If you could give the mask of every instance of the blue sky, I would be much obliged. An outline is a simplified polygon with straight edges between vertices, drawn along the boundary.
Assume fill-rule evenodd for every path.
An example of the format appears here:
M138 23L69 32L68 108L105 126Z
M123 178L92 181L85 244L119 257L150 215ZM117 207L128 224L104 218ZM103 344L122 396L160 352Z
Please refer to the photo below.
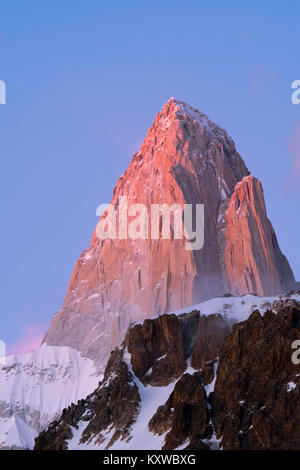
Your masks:
M155 115L172 95L196 107L228 131L251 172L261 180L264 188L269 216L276 230L281 248L288 258L299 281L300 275L299 229L300 175L296 141L300 139L300 107L291 103L291 82L300 78L299 57L300 31L299 26L300 4L296 1L207 2L190 0L136 1L52 0L48 2L29 0L0 0L0 78L7 84L7 105L0 105L1 196L0 200L1 274L0 338L6 341L11 350L19 350L24 342L33 341L48 327L52 316L61 305L75 260L83 249L87 248L96 222L95 210L98 204L110 200L117 179L127 167L133 153L138 149Z

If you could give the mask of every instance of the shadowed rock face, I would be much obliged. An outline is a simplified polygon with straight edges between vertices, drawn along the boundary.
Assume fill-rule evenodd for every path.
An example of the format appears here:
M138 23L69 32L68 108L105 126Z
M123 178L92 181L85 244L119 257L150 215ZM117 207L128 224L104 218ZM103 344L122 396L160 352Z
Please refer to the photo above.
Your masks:
M80 444L95 443L103 448L110 448L118 439L131 441L132 436L131 429L143 407L138 387L138 380L144 385L161 388L174 382L174 389L165 405L158 408L149 422L150 431L159 435L169 431L164 449L173 449L189 438L197 448L210 448L200 440L211 436L212 428L209 422L210 418L205 386L214 379L214 359L219 353L221 343L230 330L228 322L218 314L202 318L198 310L189 314L173 315L164 315L129 328L121 348L116 348L111 354L105 370L104 378L97 389L84 400L70 406L63 411L60 419L52 423L36 439L35 450L66 450L75 430L81 428ZM199 370L186 373L192 354L196 357ZM212 341L208 349L204 333L208 331ZM106 435L109 429L111 435L107 441ZM218 341L213 341L214 336ZM195 348L199 349L196 354Z
M43 431L37 439L35 448L38 450L64 450L68 449L67 440L72 439L72 433L71 428L78 428L78 423L82 420L86 425L81 437L81 443L87 443L91 437L96 437L98 445L102 443L104 439L102 433L112 427L114 431L107 445L108 447L112 445L116 439L120 438L125 439L129 437L129 433L130 427L135 420L140 406L140 396L136 385L126 363L123 360L123 352L118 349L112 352L106 368L104 378L99 387L96 391L87 397L87 400L80 400L77 404L73 404L64 410L60 419L50 424L46 431Z
M212 435L212 427L209 423L210 419L206 393L203 382L203 376L201 372L197 372L192 375L188 374L184 374L176 384L174 390L165 404L159 408L149 422L149 430L155 433L162 434L168 430L162 450L170 450L175 449L188 439L201 442L200 449L210 448L200 441L206 439Z
M231 322L223 320L225 319L219 315L210 315L208 316L204 316L199 319L198 328L191 358L191 366L195 369L199 369L203 367L203 365L208 363L217 357L223 343L224 339L229 333L231 330ZM211 382L212 378L207 383Z
M184 350L183 333L182 327L179 318L175 315L164 315L153 321L146 319L142 325L138 325L129 330L127 335L128 351L131 355L131 361L133 370L135 374L142 382L158 385L167 385L171 380L181 376L187 366L186 361L187 355Z
M128 204L142 203L150 208L151 204L205 204L204 248L197 251L187 251L184 239L134 240L130 239L100 240L94 232L89 249L81 254L75 265L62 309L56 313L44 341L52 345L67 345L79 350L86 356L96 359L99 367L103 369L109 353L122 339L130 322L141 321L154 315L177 309L230 292L243 294L254 291L263 294L277 294L294 287L293 275L286 260L279 249L274 232L267 218L260 184L249 177L249 173L232 140L225 131L214 124L203 114L186 104L171 98L157 115L139 151L134 155L128 168L117 182L111 203L117 208L120 196L126 196Z
M300 366L292 362L292 343L296 340L300 340L300 305L291 300L284 303L279 302L275 309L276 313L269 311L262 317L258 311L253 312L247 321L234 325L232 332L225 342L221 352L213 398L213 422L217 436L222 438L221 442L224 449L300 449Z
M60 419L52 423L36 440L36 449L67 449L74 432L79 432L77 445L89 443L100 448L108 448L119 443L134 441L134 425L145 405L140 392L140 382L163 391L166 385L171 386L167 400L163 399L146 424L149 431L145 438L145 448L147 448L147 435L161 436L161 449L172 450L178 447L195 450L226 449L300 449L300 366L292 362L292 343L300 338L300 304L291 299L277 301L262 317L256 309L246 321L229 326L228 322L218 314L202 317L197 311L187 315L166 315L129 328L122 348L112 352L105 373L104 379L96 390L86 398L64 410ZM190 359L194 358L194 368L189 367Z

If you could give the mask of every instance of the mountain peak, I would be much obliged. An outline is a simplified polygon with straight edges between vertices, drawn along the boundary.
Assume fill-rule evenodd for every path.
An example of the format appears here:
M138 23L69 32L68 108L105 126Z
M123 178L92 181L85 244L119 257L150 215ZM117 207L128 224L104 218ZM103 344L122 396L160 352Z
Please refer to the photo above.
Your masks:
M86 357L96 358L99 368L103 367L110 350L120 343L130 322L140 321L158 314L179 309L231 292L238 295L254 292L260 295L272 295L290 290L294 285L293 274L278 245L274 231L267 218L262 191L259 184L251 184L252 177L227 132L213 123L201 112L176 98L170 98L157 115L140 148L117 183L111 201L112 206L118 208L120 196L126 196L128 208L135 204L143 203L149 215L153 204L171 207L176 203L181 206L203 204L205 209L204 248L194 251L187 250L184 239L164 238L153 239L148 228L145 238L120 238L100 240L95 232L89 248L79 257L72 274L63 307L53 318L50 330L43 340L48 344L70 346L81 351ZM239 200L244 209L238 211Z
M197 115L203 115L199 110L193 107L187 103L175 97L171 97L163 107L174 106L175 109L185 113L191 116L191 117Z
M200 123L205 124L211 123L206 115L202 113L197 109L186 103L172 96L166 103L163 107L162 110L158 115L158 116L163 118L170 117L176 118L180 120L184 120L191 119L192 121L196 121Z
M162 131L163 136L168 130L168 133L172 133L180 139L185 136L186 138L198 136L202 135L210 139L214 139L221 140L223 143L224 138L233 143L232 139L228 136L227 132L209 119L207 115L183 101L172 96L165 104L161 110L156 116L153 125L150 130L150 135L153 130L158 132Z

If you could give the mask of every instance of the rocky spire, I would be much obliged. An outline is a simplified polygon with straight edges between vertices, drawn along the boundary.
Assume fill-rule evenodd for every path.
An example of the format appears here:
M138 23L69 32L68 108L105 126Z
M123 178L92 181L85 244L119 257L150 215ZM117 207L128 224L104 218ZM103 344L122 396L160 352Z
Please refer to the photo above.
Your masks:
M172 97L157 115L140 149L132 158L130 165L117 182L111 204L117 208L120 196L127 196L128 205L140 202L149 207L153 204L205 204L204 248L197 251L188 251L185 247L185 240L152 240L128 239L100 240L94 232L89 249L82 252L74 267L62 309L53 318L50 330L45 337L45 343L70 346L80 350L85 355L104 363L111 349L120 342L129 323L189 305L230 292L240 294L255 291L259 294L279 293L294 287L294 279L289 265L279 249L274 231L267 217L260 184L250 176L243 160L237 152L233 141L224 130L215 125L203 113ZM239 202L247 216L243 218L237 207Z

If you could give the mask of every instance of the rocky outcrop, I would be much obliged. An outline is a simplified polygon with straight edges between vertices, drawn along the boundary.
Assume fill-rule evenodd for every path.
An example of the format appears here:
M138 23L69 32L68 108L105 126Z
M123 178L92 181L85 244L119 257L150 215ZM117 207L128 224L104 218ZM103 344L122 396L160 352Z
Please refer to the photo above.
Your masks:
M248 320L233 326L233 330L226 340L220 355L219 364L213 398L213 423L216 431L217 437L221 438L221 445L223 449L300 449L300 366L292 362L292 343L296 340L300 340L300 304L293 301L281 301L273 309L266 312L263 317L258 311L253 312Z
M220 315L214 314L207 316L201 316L199 311L194 311L188 315L184 314L180 315L170 314L161 316L151 320L145 320L142 324L129 328L125 340L126 347L131 356L131 363L134 374L144 385L165 386L181 376L185 371L189 363L196 370L202 369L205 384L212 381L212 361L217 357L225 337L231 330L231 322Z
M135 420L139 410L140 398L137 386L134 382L127 365L123 360L123 352L116 349L112 353L108 362L103 380L95 391L84 400L80 400L76 405L72 405L64 409L60 419L51 423L47 430L43 431L36 440L35 450L64 450L68 449L67 441L72 439L74 429L78 429L78 423L82 421L85 425L80 438L80 443L84 444L95 438L98 445L105 441L103 434L109 429L113 427L114 431L107 444L107 448L111 446L115 440L128 438L131 425Z
M128 351L131 355L131 360L132 368L136 376L145 384L150 383L153 385L166 385L176 378L180 377L187 367L186 360L187 356L185 353L183 341L183 333L179 318L175 315L164 315L153 321L146 319L142 325L138 325L129 330L127 337Z
M138 383L164 390L165 386L177 383L165 406L165 417L161 421L159 409L149 421L150 432L160 435L162 430L169 431L169 436L166 442L166 448L179 445L188 438L196 439L211 435L211 428L208 424L209 419L205 385L212 380L214 367L207 359L219 353L217 344L221 345L221 336L226 337L229 322L217 314L207 318L201 317L199 311L195 311L190 314L174 315L164 315L129 328L121 349L116 349L112 352L106 368L104 378L95 391L84 400L72 405L64 410L60 419L52 423L36 440L35 449L50 449L61 450L69 448L74 433L80 431L78 445L82 446L90 444L110 448L118 439L130 442L132 435L132 427L143 407L138 387ZM205 336L202 331L201 324L211 337L218 337L210 356L205 345ZM190 370L189 364L196 345L201 349L196 353L198 370ZM192 416L191 426L186 426L180 431L182 422ZM110 438L105 438L110 431Z
M202 441L211 437L212 433L212 427L210 423L210 417L206 392L203 383L203 376L201 372L197 372L192 375L187 373L182 376L175 385L174 390L165 404L159 407L155 414L149 422L149 430L154 433L163 434L167 431L162 449L165 450L171 450L176 448L186 442L191 444L192 448L209 450L211 448Z
M159 314L188 306L227 293L244 294L250 292L262 294L277 294L294 288L293 275L286 260L280 251L274 232L267 218L260 184L250 176L245 163L237 152L233 141L225 131L210 121L203 113L172 97L157 115L139 151L134 155L128 168L117 182L111 203L118 210L121 197L127 196L127 207L135 203L143 203L148 209L153 204L178 204L183 208L184 204L204 204L204 247L200 250L186 250L186 239L175 239L174 224L171 219L171 239L151 239L149 229L147 239L121 239L118 227L116 239L100 240L94 232L89 249L83 252L77 261L72 274L62 309L56 313L44 341L52 345L67 345L79 350L85 355L96 360L100 369L104 367L110 351L121 342L129 324Z
M107 366L104 379L94 393L65 410L59 420L51 424L36 440L36 449L95 448L135 449L138 434L142 433L142 441L145 449L155 447L147 447L149 439L157 435L156 448L167 450L179 448L195 450L224 449L300 449L300 365L292 361L294 340L300 340L300 303L291 297L274 302L263 315L256 309L247 320L231 326L228 320L218 315L203 316L197 311L184 315L165 315L129 328L122 347L112 353ZM157 391L161 399L150 414L147 410L149 403L143 396L149 388ZM146 420L142 428L140 419Z
M295 285L294 277L287 261L280 251L274 230L267 217L262 185L257 179L250 175L237 184L229 202L228 208L225 215L226 225L226 240L224 253L225 269L228 276L228 290L237 295L241 292L253 292L259 295L272 295L276 292L287 291Z
M191 364L194 369L200 369L206 364L210 364L218 355L225 338L231 330L232 321L224 321L224 318L220 315L211 315L207 316L202 316L199 321L198 325L198 329L191 358Z

